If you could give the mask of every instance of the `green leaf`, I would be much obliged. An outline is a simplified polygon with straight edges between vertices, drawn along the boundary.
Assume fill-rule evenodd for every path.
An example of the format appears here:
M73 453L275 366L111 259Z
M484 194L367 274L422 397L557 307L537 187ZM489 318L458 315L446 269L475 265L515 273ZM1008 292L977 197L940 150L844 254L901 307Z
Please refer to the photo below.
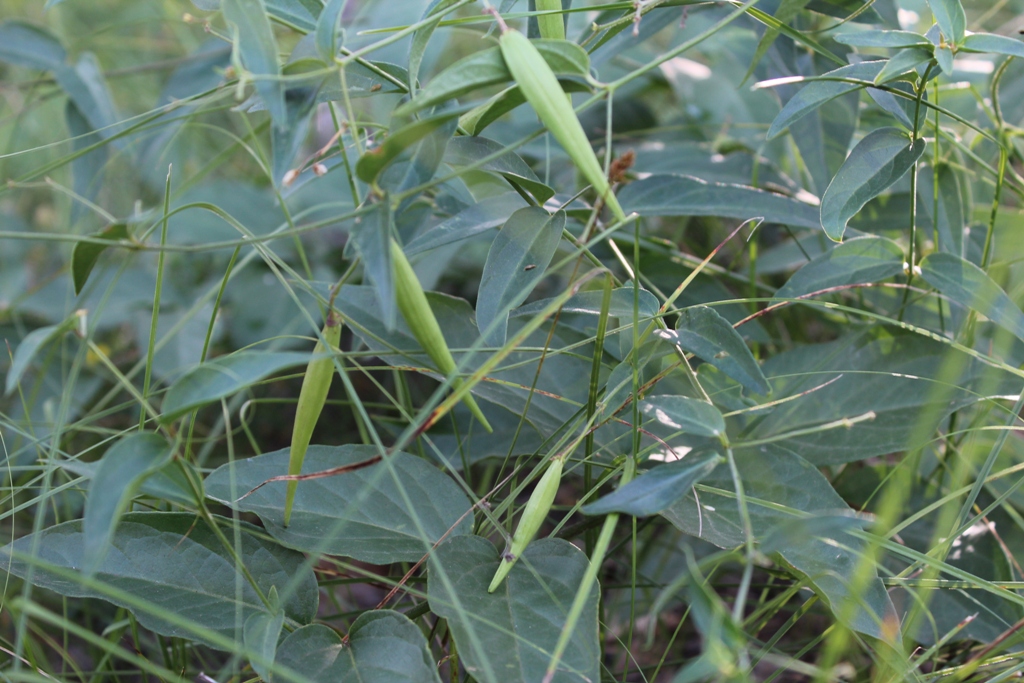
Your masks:
M454 481L422 459L401 452L387 455L385 461L331 476L301 480L298 485L290 526L282 527L286 481L271 482L242 498L248 492L272 478L286 473L289 456L288 448L222 466L206 477L207 496L238 510L257 514L273 537L287 547L316 554L342 555L374 564L419 560L447 532L456 535L472 533L472 521L470 501ZM344 466L370 462L381 453L375 447L359 445L331 446L311 445L302 465L302 474L325 472Z
M919 139L911 145L906 133L896 128L875 129L859 142L830 184L822 198L820 207L821 225L829 238L835 241L841 241L849 220L853 218L867 202L879 195L905 175L924 152L926 145L925 139Z
M931 47L930 41L924 36L915 32L899 30L868 30L837 35L833 38L840 43L857 47L884 48L891 49L913 47Z
M13 355L10 367L7 373L5 383L5 395L11 394L18 385L33 360L42 348L52 341L62 337L64 333L74 329L78 317L72 317L59 324L38 328L27 334L18 345Z
M397 306L395 296L390 242L392 238L393 229L392 224L393 218L390 208L390 202L385 198L374 210L362 216L351 232L351 240L362 260L365 273L374 287L381 305L381 313L382 319L389 330L393 330L397 319Z
M658 514L690 494L692 487L711 473L725 459L714 453L694 456L690 455L682 459L655 467L613 492L582 508L582 513L590 515L602 515L617 512L640 517Z
M933 55L932 47L926 48L913 47L901 50L886 62L885 66L875 77L874 82L879 85L885 84L929 62L938 55Z
M953 254L943 253L933 253L926 257L920 264L922 278L944 295L961 305L976 311L1015 335L1024 340L1024 313L989 275L976 265Z
M762 218L766 221L802 227L818 227L816 207L788 197L741 185L705 181L691 176L663 174L651 176L628 184L617 195L626 213L635 212L645 216L717 216L741 219Z
M940 67L942 73L948 76L952 76L954 69L954 58L952 50L947 46L941 46L934 49L934 58ZM919 62L922 64L925 62Z
M170 462L142 479L137 489L137 495L146 495L160 500L179 504L185 506L194 507L197 503L196 496L183 470L188 471L190 480L199 484L201 477L192 465L180 460ZM94 478L102 461L86 462L76 460L61 460L60 467L69 472L87 479Z
M271 676L267 665L274 664L278 641L283 627L285 615L279 604L279 600L276 586L270 588L268 599L274 612L257 612L249 616L243 626L243 642L246 650L257 653L258 659L251 660L252 668L266 681L271 681Z
M966 16L960 0L927 0L935 20L946 39L952 43L959 44L964 38L966 30Z
M498 47L492 47L477 52L456 62L438 74L421 89L415 98L397 108L393 114L398 117L405 117L423 109L438 105L484 87L503 84L511 81L512 77L505 64ZM584 77L589 75L589 58L585 50L572 42L555 40L536 40L534 45L556 75L566 75Z
M500 230L490 248L482 273L477 302L477 325L484 336L489 326L498 321L489 336L485 336L488 345L496 347L504 346L509 311L524 301L539 281L543 278L560 241L566 218L564 210L551 214L539 207L526 207L515 212Z
M111 548L89 584L80 572L84 562L86 540L81 519L59 524L20 539L0 549L1 562L15 575L25 578L33 565L32 583L69 597L99 598L132 611L143 626L163 635L185 638L218 647L203 632L234 639L240 616L244 620L253 614L269 612L216 535L192 513L147 512L126 514L111 538ZM276 585L286 597L282 606L291 624L307 624L317 615L318 591L314 574L302 555L261 539L257 528L246 523L214 517L219 524L239 527L239 559L265 595Z
M660 330L656 333L667 341L674 344L716 367L751 391L761 395L768 395L772 391L760 367L742 338L732 325L712 308L705 306L696 306L682 310L675 330Z
M486 198L475 204L469 206L450 218L433 227L412 240L405 248L406 254L410 256L470 238L504 224L514 212L526 205L522 197L513 192Z
M440 683L437 668L422 632L413 622L400 613L386 610L371 610L362 613L351 626L346 645L334 629L318 624L303 627L290 634L278 647L277 663L299 674L312 683L358 682L363 683Z
M570 298L561 309L563 314L601 315L603 291L582 291ZM634 291L632 287L626 286L612 290L608 316L633 319ZM641 289L639 296L639 306L638 310L640 321L648 320L658 315L660 305L656 297L645 289ZM510 313L510 317L530 317L537 314L550 304L551 300L540 300L516 309Z
M653 421L648 427L674 436L681 433L717 439L723 436L726 430L724 419L719 410L706 401L677 395L657 395L642 401L640 406L641 414Z
M281 126L274 126L271 131L272 153L272 174L273 182L278 188L282 187L287 173L294 168L296 158L307 138L313 111L318 98L318 88L304 85L289 88L284 92L285 110L285 124Z
M143 432L134 434L121 439L104 454L91 481L83 518L84 571L91 576L102 563L108 552L113 535L123 513L127 510L141 483L151 474L170 463L174 451L172 446L162 437L156 434Z
M974 33L966 36L958 50L970 53L988 53L1005 55L1012 57L1024 58L1024 42L1010 37L987 33Z
M467 136L459 136L450 140L445 151L444 162L453 166L474 166L475 170L488 171L500 174L513 185L521 187L533 195L538 204L542 205L555 194L551 188L539 180L527 163L513 151L498 142L481 137ZM478 163L479 159L501 153L501 155L483 164Z
M71 275L75 285L75 294L81 294L85 284L89 279L89 275L99 259L99 255L110 248L108 245L101 245L90 242L77 242L71 252ZM130 240L132 235L128 233L128 225L124 223L114 223L88 236L97 240L105 240L113 244Z
M460 536L445 542L429 557L428 596L431 611L447 620L466 671L481 683L529 683L543 680L554 646L566 621L569 609L589 564L585 555L573 545L560 539L543 539L530 544L499 589L494 594L486 592L488 585L499 564L499 556L491 541L477 536ZM552 683L600 681L600 651L597 627L598 588L594 585Z
M317 52L323 61L329 65L333 64L342 46L344 32L341 26L342 14L347 0L328 0L318 19L315 34L315 40Z
M902 248L894 242L883 237L867 236L845 241L833 249L818 256L799 269L774 296L781 298L795 298L830 288L847 285L878 282L903 272L904 254Z
M0 24L0 61L33 69L55 71L65 66L67 53L57 38L43 28L18 20L10 20Z
M735 460L745 491L754 537L760 543L771 537L768 548L810 581L813 588L840 618L851 602L861 604L847 625L860 632L878 638L885 637L880 621L895 620L895 611L884 587L873 568L865 591L852 596L849 586L859 566L863 542L846 533L825 537L803 534L772 534L785 523L810 517L853 515L851 510L817 469L795 454L777 445L766 445L756 449L735 451ZM719 465L699 486L699 512L692 496L682 499L662 514L682 531L724 548L740 547L746 539L739 516L732 477L728 465ZM890 623L891 632L898 632L898 623Z
M964 194L960 180L960 176L949 164L940 163L938 169L938 198L936 203L935 182L935 174L931 168L923 169L919 175L918 190L921 207L925 213L931 217L931 221L938 235L938 246L940 251L962 256L964 252L964 227L967 223L966 217L968 213L964 205ZM937 207L937 216L931 216Z
M808 79L808 84L789 100L771 124L767 136L768 140L774 139L795 122L831 100L864 87L860 84L843 82L835 79L853 79L872 82L887 62L883 60L858 63L838 68L814 79Z
M525 97L518 86L512 86L496 94L460 117L459 125L471 135L476 136L480 135L482 131L504 115L522 105L526 102ZM563 76L559 78L559 84L566 93L578 92L592 92L591 88L585 83L574 77Z
M454 132L454 120L457 115L457 111L446 111L439 114L413 121L393 132L379 145L367 151L361 156L356 165L356 173L360 180L369 183L376 182L379 175L405 152L435 132L449 129ZM438 162L443 154L443 145L438 156ZM451 135L450 131L445 139L445 145Z
M234 26L236 32L235 37L238 55L245 69L257 77L255 87L277 127L285 127L288 121L285 103L284 85L279 78L281 73L278 57L278 50L264 0L222 0L221 7L226 21Z
M73 181L72 186L76 198L71 208L71 224L75 225L87 212L87 202L95 202L100 190L104 183L106 167L109 156L109 148L102 146L75 157L71 163ZM74 102L69 100L65 109L65 116L70 134L75 138L72 143L73 149L76 154L103 140L101 135L95 131ZM83 245L76 242L75 249Z
M409 74L408 81L411 94L415 94L418 87L419 72L428 43L433 34L443 17L442 12L453 4L456 0L433 0L428 6L421 17L422 20L434 17L433 21L428 22L416 31L410 44L408 61L409 65Z
M241 351L230 355L214 359L193 368L175 382L165 394L162 409L161 421L167 423L194 409L234 394L282 370L306 364L311 357L308 353L286 352Z

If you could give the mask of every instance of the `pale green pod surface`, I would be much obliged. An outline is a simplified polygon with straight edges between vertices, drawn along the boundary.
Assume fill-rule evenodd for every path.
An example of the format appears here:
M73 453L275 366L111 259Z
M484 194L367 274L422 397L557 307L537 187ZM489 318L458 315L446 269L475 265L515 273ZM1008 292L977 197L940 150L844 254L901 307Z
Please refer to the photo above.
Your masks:
M545 14L537 17L538 26L541 37L545 39L553 39L564 40L566 37L564 20L562 14ZM561 0L535 0L535 6L537 11L560 11L563 9Z
M457 366L420 283L412 267L398 243L392 239L390 243L397 305L410 330L415 338L444 375L450 375L456 370ZM489 433L494 431L471 395L467 393L463 398L464 404ZM457 379L452 382L454 388L461 386L461 379Z
M524 95L548 130L562 146L586 179L603 199L618 220L625 220L625 215L615 196L610 190L610 184L600 163L573 109L550 67L527 37L518 31L508 29L500 37L500 47L507 66Z
M314 357L307 367L297 405L291 441L288 474L295 475L300 473L304 459L313 431L322 411L332 382L335 369L333 360L330 356L324 357L324 354L332 351L338 347L341 334L341 322L334 317L333 313L329 313L322 332L322 340L317 342L314 351ZM284 526L288 526L291 514L298 482L293 480L287 483L286 498L284 512ZM329 347L323 346L325 341Z
M494 592L501 584L515 563L539 530L552 506L559 487L563 468L563 458L555 458L551 463L538 483L525 507L509 548L502 558L499 566L488 588L488 592Z

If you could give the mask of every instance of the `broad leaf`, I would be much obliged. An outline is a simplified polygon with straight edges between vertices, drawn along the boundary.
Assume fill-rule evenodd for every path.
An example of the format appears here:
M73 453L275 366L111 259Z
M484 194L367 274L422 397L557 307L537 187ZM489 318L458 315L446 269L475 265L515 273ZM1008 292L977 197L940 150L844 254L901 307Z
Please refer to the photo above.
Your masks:
M1024 339L1024 313L989 275L976 265L955 255L946 253L934 253L923 259L920 265L922 278L944 295L957 303L980 313L996 324L1011 332L1020 339Z
M363 683L440 683L437 667L421 631L416 625L401 613L385 610L362 612L352 625L348 633L348 642L344 644L335 629L319 624L302 627L290 634L278 647L276 663L299 674L312 683L358 682Z
M706 477L724 460L719 455L713 453L688 457L655 467L613 492L582 508L582 513L590 515L600 515L618 512L640 517L660 513L691 493L692 487Z
M0 23L0 61L38 70L55 71L64 66L67 58L67 53L57 38L43 28L17 20Z
M33 583L66 596L99 598L131 610L145 627L164 635L191 639L217 647L208 635L232 639L250 615L269 611L215 534L193 514L149 512L126 514L111 539L111 548L89 583L82 574L86 541L80 520L63 523L40 531L37 537L26 536L0 549L0 561L16 576L25 577L30 566L34 566ZM276 585L281 595L286 618L293 624L311 623L317 611L318 592L314 574L302 555L258 538L259 529L243 522L214 518L219 524L239 526L239 558L265 596Z
M728 322L712 308L705 306L696 306L682 310L675 330L658 330L659 336L711 364L755 393L763 395L770 393L771 389L760 368L743 339Z
M640 409L645 418L650 419L657 428L659 433L674 434L683 433L717 439L725 434L725 420L717 408L705 401L678 395L656 395L642 401Z
M927 0L936 21L947 41L959 44L964 38L967 24L965 12L960 0Z
M787 522L821 516L852 516L853 512L817 469L790 451L775 445L766 445L756 449L735 451L736 465L743 483L755 539L762 543ZM768 548L810 581L815 590L832 609L836 616L841 617L851 602L864 602L847 624L858 631L880 639L899 631L894 609L884 587L872 569L872 577L861 595L851 595L849 586L859 565L863 542L846 533L829 536L775 533ZM683 531L725 548L740 546L745 539L729 466L721 464L699 484L699 512L691 494L662 514Z
M818 223L815 207L788 197L741 185L709 182L687 175L651 175L652 176L629 184L619 192L618 197L626 213L635 212L643 216L716 216L740 219L762 218L766 221L802 227L817 227Z
M169 388L163 399L161 420L167 423L192 410L240 391L284 369L306 364L310 358L308 353L288 352L241 351L224 357L219 357L195 367L180 378Z
M975 33L967 35L959 49L964 52L970 52L1000 54L1012 57L1024 58L1024 41L1005 36L987 33Z
M259 79L254 84L276 127L283 127L287 125L287 114L285 106L284 85L279 79L281 73L278 58L278 50L264 0L222 0L221 7L227 22L234 25L237 52L243 66Z
M906 133L896 128L881 128L873 131L859 142L830 184L822 198L820 210L821 225L829 238L835 241L841 241L848 223L868 201L876 197L903 177L913 166L923 153L926 146L924 138L911 143Z
M283 545L309 553L341 555L376 564L420 560L442 536L472 533L470 502L455 482L424 460L405 453L389 454L385 461L333 475L299 481L290 526L283 527L286 481L270 482L246 496L248 492L274 477L287 473L289 452L287 448L222 466L206 477L206 495L236 509L257 514L269 533ZM375 447L358 445L334 446L312 445L308 450L302 466L302 474L325 472L348 465L370 462L380 453Z
M455 167L472 166L475 170L488 171L500 174L513 185L521 187L530 193L541 206L554 195L554 191L539 180L533 171L523 159L500 143L482 137L460 136L452 139L445 150L444 162ZM484 163L479 163L483 158L496 156L500 155Z
M150 475L168 464L173 454L173 447L162 437L153 433L135 433L119 441L104 454L91 481L83 518L84 571L90 575L101 565L110 547L110 543L120 518L127 508L142 482Z
M566 621L569 609L589 563L585 555L573 545L560 539L545 539L531 542L496 593L487 593L487 587L499 564L498 552L489 540L476 536L464 536L451 539L440 546L429 560L428 593L431 611L447 620L466 670L480 683L530 683L543 680L555 644ZM580 683L600 681L600 650L597 628L597 589L594 585L564 654L559 669L551 680L555 683Z
M845 82L844 78L862 81L873 81L887 62L883 60L858 63L838 68L815 79L808 79L808 84L789 100L772 123L766 138L770 140L779 135L795 122L829 101L865 86L861 84Z
M904 254L902 248L893 241L881 237L867 236L846 241L810 261L794 274L785 285L776 292L775 296L781 298L794 298L836 287L865 283L875 283L903 272Z
M467 239L504 224L515 211L527 205L521 196L513 192L487 198L462 210L457 214L428 230L409 242L405 249L406 254L410 256L449 244Z
M508 313L513 308L524 301L544 275L561 239L566 220L564 210L551 214L539 207L526 207L513 214L499 232L490 248L481 278L477 303L477 323L482 335L486 335L488 329L493 323L494 329L485 338L488 345L498 347L505 344Z

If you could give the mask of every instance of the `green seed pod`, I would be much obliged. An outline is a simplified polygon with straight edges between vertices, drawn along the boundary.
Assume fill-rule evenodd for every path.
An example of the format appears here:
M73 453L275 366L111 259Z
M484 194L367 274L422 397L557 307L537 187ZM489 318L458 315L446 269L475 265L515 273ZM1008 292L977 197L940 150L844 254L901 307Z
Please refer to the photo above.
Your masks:
M313 353L314 357L307 366L297 405L291 441L288 474L295 475L300 473L304 459L313 431L322 411L332 382L335 370L333 358L323 355L336 349L339 345L341 333L341 322L329 312L322 333L322 341L318 340ZM298 482L293 480L287 482L286 498L284 513L284 526L288 527ZM329 347L323 346L325 341Z
M456 371L457 367L420 283L412 267L399 244L392 239L390 245L397 305L411 332L441 373L447 376ZM467 393L463 398L464 404L489 433L493 431L487 420L471 395ZM457 377L451 385L457 389L463 382Z
M493 593L500 585L540 528L547 516L559 487L563 468L563 458L557 458L552 461L535 488L523 512L509 548L504 554L488 589L488 593Z
M510 72L524 95L548 130L562 146L583 175L605 202L618 220L625 220L625 214L611 190L609 182L573 109L550 67L527 37L521 33L506 27L499 40L501 51Z
M552 39L563 40L566 38L564 21L561 14L544 14L538 16L537 19L540 36L545 39ZM541 12L554 11L561 11L563 8L561 0L535 0L535 4L536 10Z

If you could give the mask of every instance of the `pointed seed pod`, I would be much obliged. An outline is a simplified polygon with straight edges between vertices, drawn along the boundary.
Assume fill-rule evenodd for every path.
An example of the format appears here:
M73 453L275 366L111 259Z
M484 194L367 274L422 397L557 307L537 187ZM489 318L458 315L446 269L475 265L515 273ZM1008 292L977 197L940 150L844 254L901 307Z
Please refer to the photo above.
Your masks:
M504 554L488 589L488 593L493 593L501 584L513 566L537 533L549 512L559 487L563 468L563 458L555 458L551 463L539 481L525 507L509 548Z
M321 335L323 340L318 340L304 377L297 405L291 441L288 474L295 475L300 474L305 455L315 426L325 404L335 370L333 359L327 353L333 352L340 345L341 321L334 317L333 312L329 312ZM284 512L284 526L288 527L298 482L292 480L287 482L286 498Z
M617 219L625 221L625 214L611 190L607 177L573 109L550 67L527 37L519 32L505 27L499 42L506 65L526 99L534 109L543 124L562 146L585 178L604 201Z
M443 375L450 375L458 369L420 283L412 267L398 243L393 238L390 242L394 284L397 305L412 334ZM463 398L464 403L473 415L489 433L493 431L479 407L471 395L467 393ZM453 388L458 388L463 382L457 377L452 384Z

